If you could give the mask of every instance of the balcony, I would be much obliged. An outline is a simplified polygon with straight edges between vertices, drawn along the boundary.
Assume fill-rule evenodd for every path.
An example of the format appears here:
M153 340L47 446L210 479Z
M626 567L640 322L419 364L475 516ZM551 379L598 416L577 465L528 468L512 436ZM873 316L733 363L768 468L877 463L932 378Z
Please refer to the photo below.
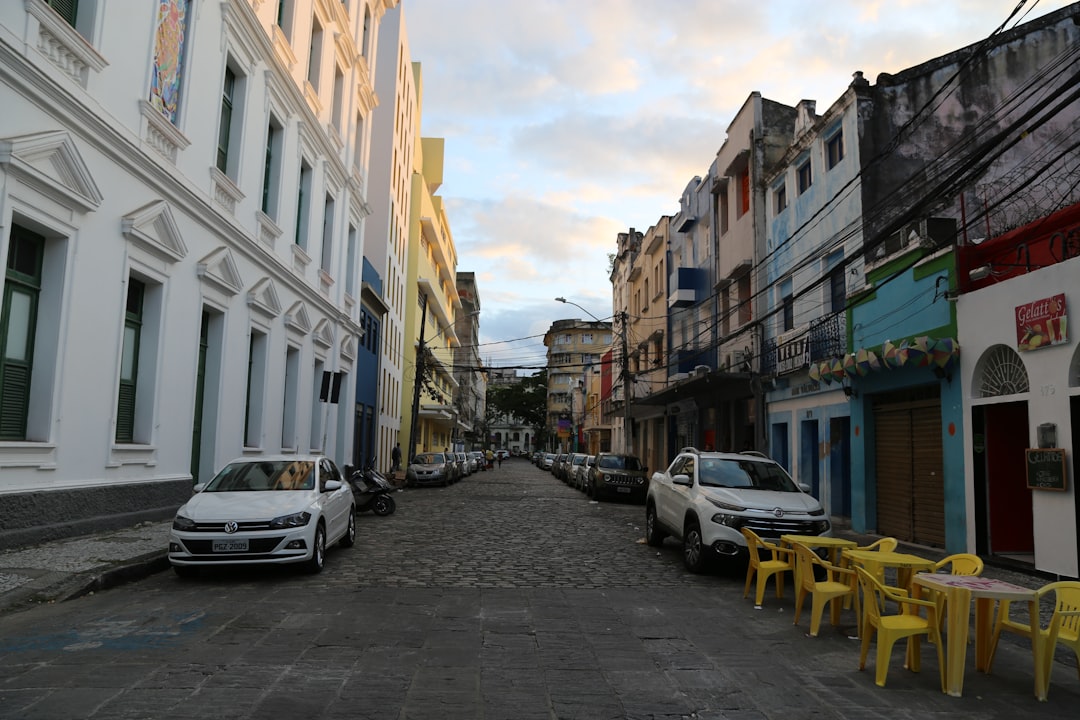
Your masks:
M813 363L841 356L845 350L843 331L845 318L841 315L833 315L813 322L797 330L786 333L778 338L766 338L763 356L762 373L768 375L786 374L800 369L805 366L806 353L808 353L808 362ZM805 347L795 347L801 343L805 343Z
M716 350L712 348L695 347L676 349L672 354L672 364L670 372L674 374L683 373L692 374L700 366L705 366L711 371L717 369Z
M705 269L681 267L675 269L669 280L669 287L668 308L675 308L688 307L702 300L705 296L708 278Z

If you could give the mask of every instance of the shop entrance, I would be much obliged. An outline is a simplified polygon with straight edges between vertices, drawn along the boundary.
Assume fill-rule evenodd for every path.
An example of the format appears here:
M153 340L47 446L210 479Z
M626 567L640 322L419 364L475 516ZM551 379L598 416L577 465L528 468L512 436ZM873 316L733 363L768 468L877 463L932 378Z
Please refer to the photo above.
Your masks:
M1026 484L1025 451L1029 443L1028 407L1025 401L987 405L982 407L985 467L988 551L992 554L1022 556L1017 559L1030 561L1034 551L1032 502L1031 493Z

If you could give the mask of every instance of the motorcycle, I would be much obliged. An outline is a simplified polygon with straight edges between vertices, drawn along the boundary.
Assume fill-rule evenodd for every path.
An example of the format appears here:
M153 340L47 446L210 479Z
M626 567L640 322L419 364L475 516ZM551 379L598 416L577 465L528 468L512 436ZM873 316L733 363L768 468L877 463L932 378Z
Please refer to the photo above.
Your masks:
M367 467L354 471L349 479L353 492L357 512L364 512L370 509L375 515L384 516L392 514L396 508L396 503L391 493L395 491L394 486L380 473L374 468L374 459Z

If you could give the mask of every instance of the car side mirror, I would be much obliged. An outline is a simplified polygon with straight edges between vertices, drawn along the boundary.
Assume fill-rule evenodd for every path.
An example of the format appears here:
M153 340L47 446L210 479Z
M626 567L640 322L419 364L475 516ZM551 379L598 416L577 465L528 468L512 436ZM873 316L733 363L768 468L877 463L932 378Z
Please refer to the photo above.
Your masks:
M343 483L339 480L327 480L324 484L324 492L333 492L338 490L343 487Z
M806 483L798 483L799 488L806 494L810 494L812 490L811 486Z
M197 494L204 490L208 483L198 483L193 486L192 491L192 495Z
M691 477L685 474L678 474L672 477L673 483L677 485L688 486L692 486L693 483Z

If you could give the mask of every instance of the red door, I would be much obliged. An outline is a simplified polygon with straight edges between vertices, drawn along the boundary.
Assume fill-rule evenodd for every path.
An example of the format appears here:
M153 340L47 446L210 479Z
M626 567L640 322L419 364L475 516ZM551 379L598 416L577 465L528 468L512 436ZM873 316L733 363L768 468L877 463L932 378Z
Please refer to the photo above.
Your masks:
M1034 552L1032 503L1031 492L1026 485L1025 449L1028 445L1028 415L1026 402L985 405L986 469L989 515L989 549L992 554L1025 554Z

